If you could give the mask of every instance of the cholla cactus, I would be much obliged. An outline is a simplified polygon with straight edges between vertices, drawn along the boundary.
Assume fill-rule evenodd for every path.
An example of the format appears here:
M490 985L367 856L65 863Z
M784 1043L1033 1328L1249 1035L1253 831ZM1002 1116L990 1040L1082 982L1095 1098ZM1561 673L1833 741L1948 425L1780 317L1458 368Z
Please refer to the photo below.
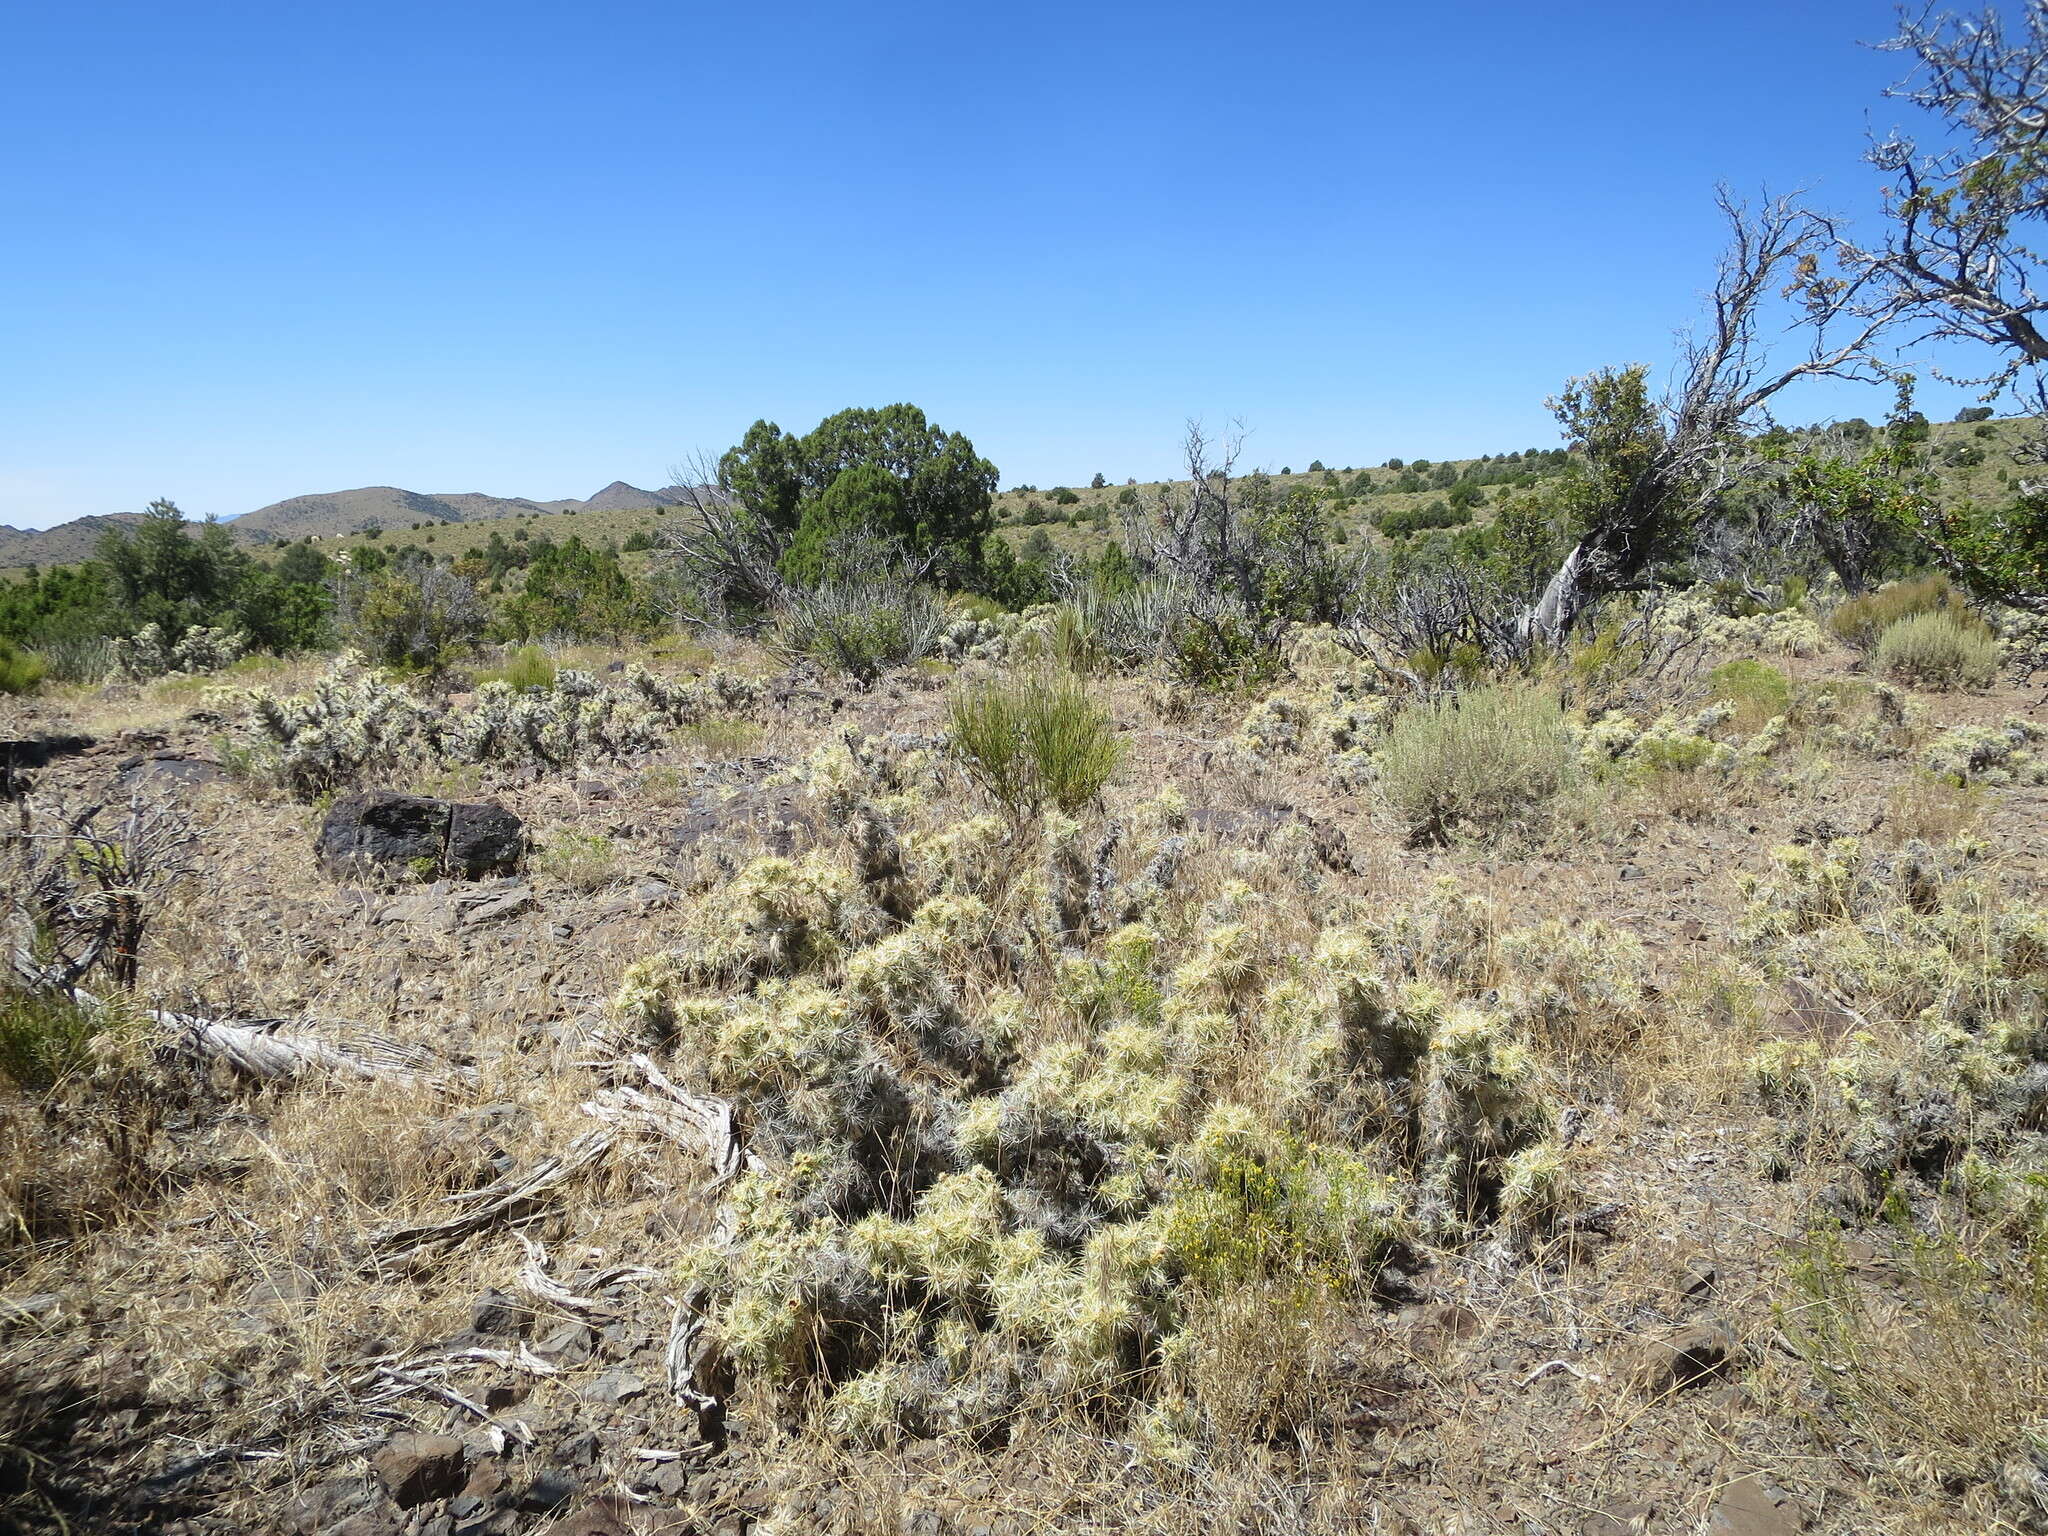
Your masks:
M1274 693L1252 707L1241 723L1233 744L1254 757L1299 754L1306 746L1312 711L1307 703L1283 693Z
M758 687L717 673L697 684L675 686L638 667L628 669L625 689L604 688L590 673L564 669L547 688L516 689L497 680L483 685L465 710L435 711L368 670L361 657L346 652L309 695L287 700L252 692L256 727L271 743L274 772L291 792L305 796L341 789L415 759L464 764L530 764L553 770L650 751L715 708L747 708L758 696ZM216 659L232 652L231 638L202 641Z
M1827 645L1826 636L1808 615L1795 609L1744 617L1727 616L1717 612L1710 588L1695 587L1665 598L1657 607L1654 624L1658 633L1697 639L1713 650L1733 652L1765 652L1801 657L1819 654Z
M2037 784L2048 782L2048 766L2035 749L2048 737L2048 729L2017 717L2009 717L2001 727L1963 726L1945 733L1929 746L1923 763L1928 771L1959 784Z
M303 800L349 788L369 777L387 775L434 749L431 717L414 696L367 669L359 656L345 652L307 695L283 698L255 690L248 695L269 771L289 793Z
M815 853L796 860L771 856L753 861L699 913L686 954L692 971L705 980L787 975L821 966L876 933L878 917L855 877L825 853Z
M1485 1208L1497 1196L1506 1173L1506 1159L1535 1141L1548 1124L1548 1112L1537 1087L1535 1062L1525 1045L1510 1036L1498 1019L1471 1008L1456 1008L1443 1020L1430 1040L1424 1067L1417 1154L1432 1221L1439 1230L1447 1230Z
M1732 706L1714 705L1700 712L1687 722L1668 712L1646 727L1621 711L1610 712L1579 734L1578 753L1581 763L1592 771L1634 781L1665 771L1729 774L1742 760L1735 748L1714 740L1711 734L1732 718Z
M1845 840L1823 850L1777 849L1772 875L1755 882L1741 935L1770 973L1796 979L1858 1025L1839 1051L1824 1058L1812 1042L1770 1042L1751 1064L1765 1103L1787 1119L1788 1139L1840 1160L1864 1177L1863 1194L1875 1194L1902 1170L1939 1176L1976 1145L1995 1145L2048 1108L2048 910L2001 899L1979 870L1984 847L1966 839L1942 848L1912 842L1888 857Z
M207 626L195 626L185 631L175 646L169 643L160 626L151 622L131 637L112 640L112 669L116 675L131 681L144 681L174 673L201 674L221 671L237 662L248 650L247 635Z

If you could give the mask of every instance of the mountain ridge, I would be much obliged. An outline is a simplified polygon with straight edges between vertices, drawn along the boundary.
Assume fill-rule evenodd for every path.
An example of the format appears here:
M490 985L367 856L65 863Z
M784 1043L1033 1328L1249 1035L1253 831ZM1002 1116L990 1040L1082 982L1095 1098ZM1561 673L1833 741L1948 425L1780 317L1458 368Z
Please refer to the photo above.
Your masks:
M387 485L296 495L220 521L239 542L254 547L306 537L327 538L365 531L373 526L393 531L407 529L416 523L437 524L488 521L511 517L571 511L654 510L682 496L680 488L667 485L654 492L615 479L588 497L545 500L496 496L481 491L424 493ZM141 513L90 514L46 529L17 528L0 523L0 568L70 564L90 558L104 532L140 521Z

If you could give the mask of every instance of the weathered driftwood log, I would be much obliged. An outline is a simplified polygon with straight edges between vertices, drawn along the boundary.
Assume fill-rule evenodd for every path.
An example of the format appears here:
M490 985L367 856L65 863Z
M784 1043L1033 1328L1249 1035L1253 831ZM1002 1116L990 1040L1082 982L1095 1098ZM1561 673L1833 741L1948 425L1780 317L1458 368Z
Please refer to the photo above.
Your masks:
M659 1135L680 1145L701 1147L714 1172L713 1189L741 1173L761 1169L762 1161L742 1145L731 1100L691 1094L676 1086L646 1055L636 1053L614 1067L630 1066L646 1080L649 1092L630 1086L606 1087L580 1106L584 1112L607 1123Z
M546 1248L523 1233L515 1232L514 1236L529 1256L516 1275L520 1287L536 1298L566 1310L596 1316L619 1316L628 1309L624 1302L580 1293L548 1274L549 1258ZM638 1266L620 1265L599 1271L580 1282L585 1291L600 1292L619 1285L662 1278L659 1272Z
M372 1262L396 1262L502 1224L514 1224L533 1218L544 1210L554 1189L599 1162L612 1149L614 1132L600 1128L577 1137L563 1153L545 1158L526 1171L509 1175L481 1188L446 1197L446 1203L463 1205L467 1208L444 1220L403 1225L372 1235Z
M439 1076L437 1059L427 1052L362 1031L331 1039L305 1025L279 1019L227 1021L153 1008L148 1014L168 1031L162 1049L167 1056L218 1062L260 1081L289 1080L310 1069L369 1079L431 1080Z

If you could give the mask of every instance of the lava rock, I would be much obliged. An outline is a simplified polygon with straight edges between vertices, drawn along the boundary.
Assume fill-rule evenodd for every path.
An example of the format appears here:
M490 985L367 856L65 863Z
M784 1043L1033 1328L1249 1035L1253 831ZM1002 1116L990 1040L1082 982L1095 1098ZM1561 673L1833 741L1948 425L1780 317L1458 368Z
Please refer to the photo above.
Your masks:
M487 1289L471 1304L471 1332L483 1337L522 1337L531 1322L531 1309L498 1290Z
M468 880L514 871L527 850L523 825L515 814L495 802L455 802L388 791L371 791L343 797L333 805L321 827L315 853L321 867L336 878L418 878L424 871Z

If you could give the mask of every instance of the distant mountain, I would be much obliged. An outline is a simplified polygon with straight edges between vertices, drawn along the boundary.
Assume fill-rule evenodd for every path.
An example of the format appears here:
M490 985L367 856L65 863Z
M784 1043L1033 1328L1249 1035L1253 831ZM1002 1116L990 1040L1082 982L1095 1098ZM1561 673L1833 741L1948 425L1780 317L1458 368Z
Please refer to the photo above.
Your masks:
M237 517L231 526L244 539L260 535L281 539L354 533L374 526L390 530L409 528L414 523L467 522L551 510L547 505L524 498L501 498L479 493L424 494L386 485L293 497Z
M587 499L536 500L520 497L500 497L478 492L429 494L388 486L301 495L222 520L240 543L262 545L310 536L327 537L359 532L374 526L393 532L409 530L414 525L481 521L540 513L653 509L679 501L683 493L673 486L656 493L615 480ZM88 516L46 530L18 529L0 524L0 569L66 564L90 558L100 536L110 528L139 521L140 513Z
M0 568L14 568L32 564L50 567L89 559L100 536L110 529L140 521L140 514L123 513L84 517L46 530L20 529L0 524Z
M581 510L649 510L670 504L659 494L643 490L621 481L614 481L583 502Z

